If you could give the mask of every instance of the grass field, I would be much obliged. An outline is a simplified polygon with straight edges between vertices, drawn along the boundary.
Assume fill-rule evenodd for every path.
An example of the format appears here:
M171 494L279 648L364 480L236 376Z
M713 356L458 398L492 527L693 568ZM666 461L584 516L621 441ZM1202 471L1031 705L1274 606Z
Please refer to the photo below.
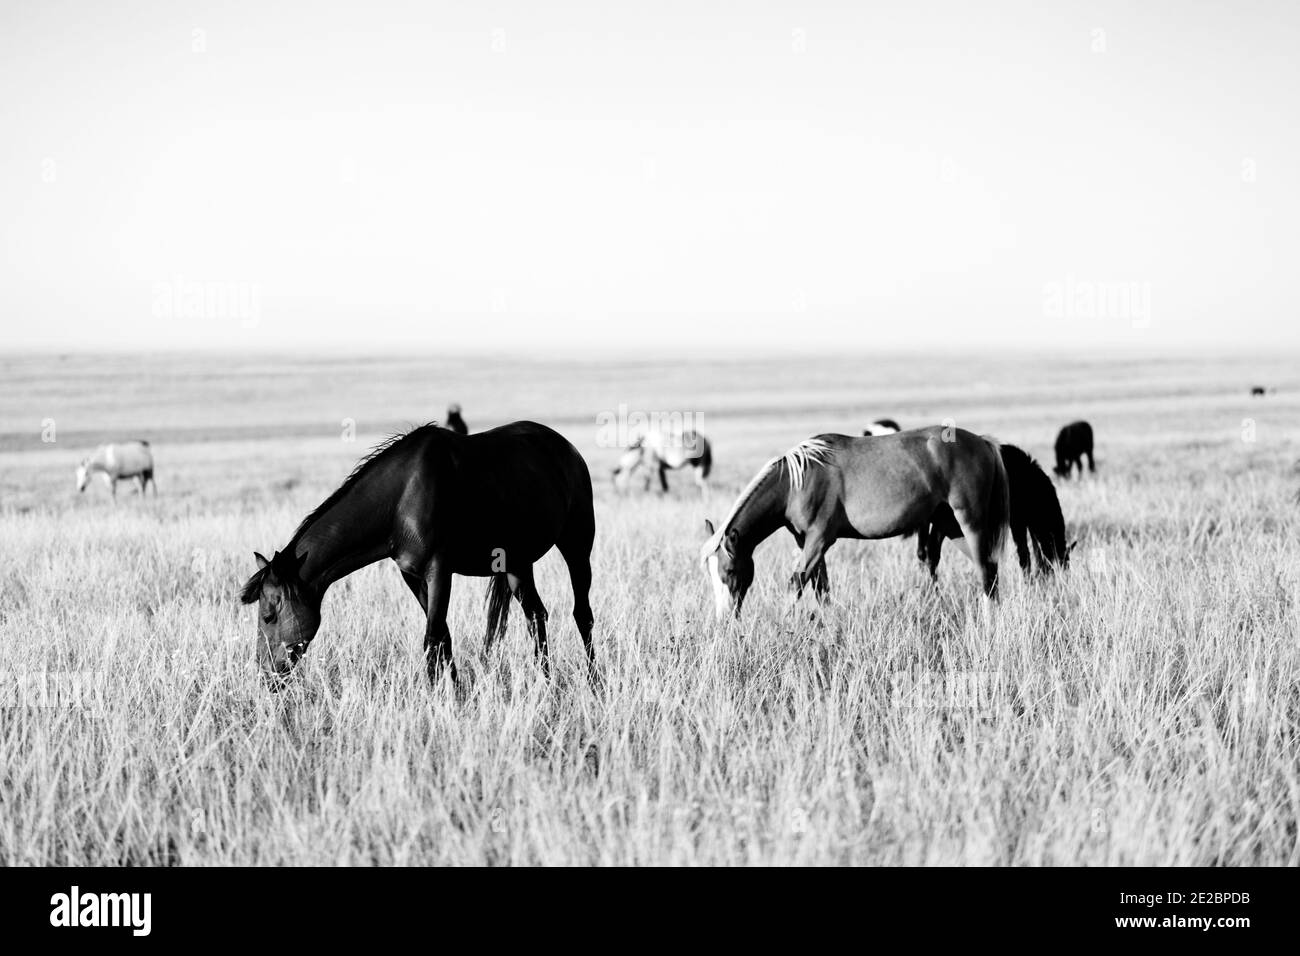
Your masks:
M388 359L0 357L0 864L1299 864L1300 688L1297 442L1300 438L1300 374L1294 357L1121 359L912 357L708 363ZM542 678L517 611L507 640L482 657L482 581L459 580L450 616L462 685L433 692L423 677L420 610L388 561L344 579L326 596L323 627L287 693L268 695L253 669L254 612L235 599L256 550L274 550L384 432L440 416L449 399L461 401L472 429L527 417L556 426L587 456L597 480L594 604L600 685L586 683L563 564L553 553L539 565L539 588L551 611L554 680ZM789 614L783 589L794 547L783 533L758 550L758 580L739 628L715 627L697 557L705 515L718 519L765 458L818 431L851 431L884 414L912 427L944 420L1021 445L1046 461L1058 425L1087 417L1098 434L1098 474L1060 489L1069 535L1080 540L1070 572L1051 584L1031 584L1004 560L1004 598L991 631L981 627L974 570L953 548L945 555L938 592L926 586L908 541L842 542L829 553L834 602L814 618L812 602ZM680 475L670 495L614 495L606 479L618 449L602 446L596 416L620 407L697 413L718 460L715 492L706 503ZM98 441L129 436L154 442L160 497L143 501L123 487L115 509L101 486L75 494L74 464ZM1246 395L1256 381L1280 389L1261 400Z

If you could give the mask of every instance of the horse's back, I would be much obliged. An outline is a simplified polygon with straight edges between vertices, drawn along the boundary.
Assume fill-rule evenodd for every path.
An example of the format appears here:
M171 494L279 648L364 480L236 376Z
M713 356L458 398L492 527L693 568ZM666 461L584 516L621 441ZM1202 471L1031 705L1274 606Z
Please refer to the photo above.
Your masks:
M108 472L118 477L129 477L153 471L154 465L151 449L148 442L141 440L133 440L128 442L112 443L101 446L96 453L96 458Z
M688 464L700 464L712 456L706 439L696 431L666 432L659 430L651 430L646 433L643 444L667 467L676 469Z
M576 506L590 513L592 506L592 489L590 472L585 460L569 440L547 426L529 421L519 421L462 438L469 479L490 495L499 499L500 506L513 510L547 506L567 512Z
M550 427L531 421L518 421L464 437L466 447L472 449L478 459L508 464L537 466L544 470L553 470L572 476L581 475L589 485L590 475L585 460L570 441Z
M984 488L1000 473L1001 457L995 442L963 429L946 426L931 426L872 437L818 436L838 451L836 457L844 490L846 515L859 531L871 530L868 537L887 537L912 531L921 526L941 503L958 509L985 498Z
M1079 420L1063 426L1058 434L1056 445L1057 451L1081 451L1090 449L1093 442L1093 433L1091 425L1087 421Z

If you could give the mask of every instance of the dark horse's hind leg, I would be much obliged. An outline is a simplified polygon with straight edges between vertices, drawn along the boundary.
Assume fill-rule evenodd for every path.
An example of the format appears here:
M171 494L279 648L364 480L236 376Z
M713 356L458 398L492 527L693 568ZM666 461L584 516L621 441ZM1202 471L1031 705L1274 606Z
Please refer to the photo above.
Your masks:
M589 591L592 579L589 556L586 552L572 553L562 551L569 569L574 598L573 615L575 623L582 639L588 663L589 673L594 676L595 670L595 660L592 634L594 617L589 600Z
M546 627L548 613L535 587L532 566L506 573L512 591L519 601L527 619L529 628L535 639L537 654L541 661L543 671L549 675L549 660Z
M594 538L594 518L589 512L583 517L579 517L566 530L564 538L556 544L568 567L573 594L573 618L582 639L588 663L589 677L593 679L597 676L592 633L594 617L590 603L589 593L592 579L590 555Z
M932 582L937 584L937 568L940 562L944 537L943 531L938 523L930 522L917 531L917 558L927 570Z

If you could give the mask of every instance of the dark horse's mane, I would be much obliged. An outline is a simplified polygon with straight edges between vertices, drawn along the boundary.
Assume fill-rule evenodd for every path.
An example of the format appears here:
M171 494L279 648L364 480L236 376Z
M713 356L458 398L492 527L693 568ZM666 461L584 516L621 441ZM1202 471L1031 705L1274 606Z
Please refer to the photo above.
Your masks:
M258 601L265 578L274 571L278 581L291 589L299 583L297 568L293 554L293 546L307 529L323 514L336 504L371 468L381 458L408 439L431 431L444 431L438 422L431 421L403 432L398 432L390 435L377 444L359 460L340 486L306 516L299 524L285 548L275 554L268 565L255 571L241 590L241 602L247 604Z
M1034 458L1017 446L1002 444L1001 452L1011 491L1011 525L1018 549L1025 547L1024 538L1026 530L1033 539L1041 563L1065 567L1068 560L1068 551L1065 545L1063 515L1055 487L1051 479Z

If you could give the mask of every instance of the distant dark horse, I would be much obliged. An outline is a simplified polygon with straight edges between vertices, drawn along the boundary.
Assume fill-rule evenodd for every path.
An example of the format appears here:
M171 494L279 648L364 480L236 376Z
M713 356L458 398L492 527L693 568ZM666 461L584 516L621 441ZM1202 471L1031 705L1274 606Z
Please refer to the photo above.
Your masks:
M319 628L322 597L332 582L385 557L394 560L427 616L424 641L429 678L435 682L447 664L455 679L451 636L446 620L453 574L490 577L486 646L505 630L511 591L526 613L544 669L547 665L546 609L534 585L532 565L556 545L568 566L574 594L574 618L593 669L592 614L588 597L594 524L590 473L580 453L558 433L533 422L518 422L464 438L431 423L386 441L361 461L344 483L304 520L287 545L269 560L256 553L257 569L242 590L243 603L259 602L258 660L274 688L301 658Z
M1091 425L1085 421L1076 421L1063 427L1058 434L1055 444L1055 452L1056 464L1054 470L1057 475L1067 478L1071 475L1076 464L1081 478L1083 473L1083 457L1087 456L1088 472L1095 472L1095 463L1093 457L1093 433Z
M809 439L769 462L749 483L718 530L706 523L710 536L701 548L700 559L713 585L717 616L737 615L754 577L753 553L758 544L782 527L790 531L801 549L791 581L796 599L810 583L820 598L828 594L829 584L824 561L825 552L839 538L879 539L926 531L938 513L952 516L965 538L969 554L979 569L986 598L996 598L999 558L1009 521L1010 500L1007 473L997 443L966 431L935 426L868 439L829 434Z
M1067 567L1070 548L1066 543L1064 521L1058 497L1051 479L1032 457L1016 446L1004 444L999 447L1008 478L1010 494L1010 528L1022 571L1031 572L1031 540L1038 573L1044 574ZM918 534L917 557L927 567L932 577L936 576L943 539L960 539L963 533L950 509L945 505L937 511L928 530Z
M1253 386L1250 393L1252 397L1264 397L1267 393L1266 387L1262 386Z
M862 433L864 437L871 437L897 433L903 430L895 420L888 418L874 420Z
M453 402L448 408L445 426L447 429L461 435L468 435L468 428L461 414L461 406Z

